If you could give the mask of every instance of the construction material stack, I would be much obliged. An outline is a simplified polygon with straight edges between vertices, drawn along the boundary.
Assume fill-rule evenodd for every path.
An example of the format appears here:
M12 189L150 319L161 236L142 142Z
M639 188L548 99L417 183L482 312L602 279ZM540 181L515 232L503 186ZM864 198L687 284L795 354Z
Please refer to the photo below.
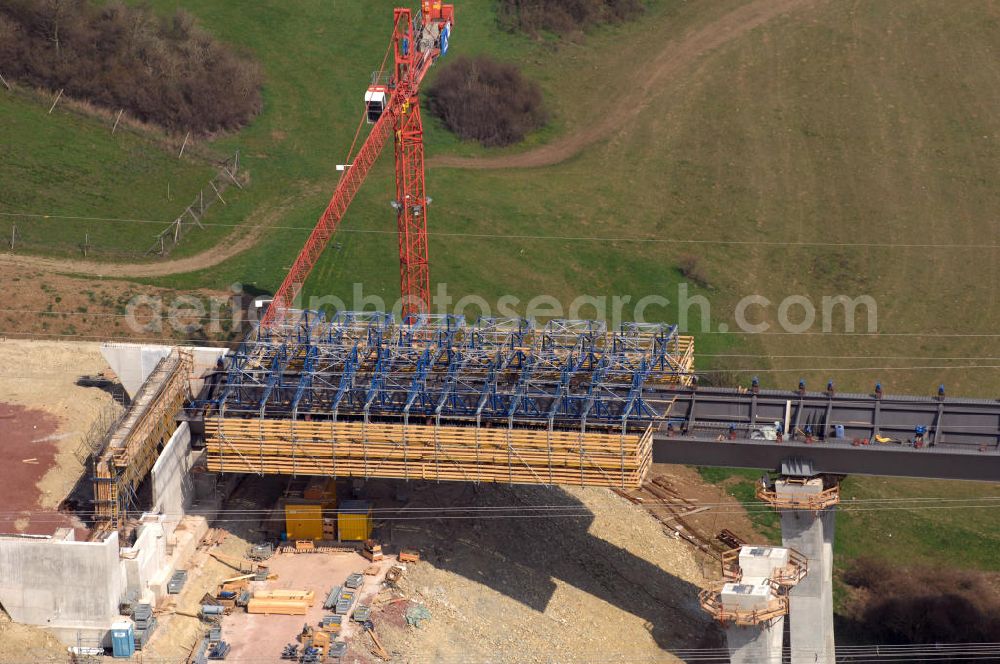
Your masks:
M315 601L315 593L311 590L262 590L254 592L247 606L247 612L253 614L305 615Z
M134 606L133 617L135 624L135 649L141 651L146 645L157 626L157 619L153 614L153 610L151 604L138 604Z
M362 556L373 562L378 562L383 560L384 556L381 545L377 541L370 539L365 540L362 552Z
M168 594L179 594L182 590L187 580L188 574L186 570L177 570L171 577L167 585L167 590Z

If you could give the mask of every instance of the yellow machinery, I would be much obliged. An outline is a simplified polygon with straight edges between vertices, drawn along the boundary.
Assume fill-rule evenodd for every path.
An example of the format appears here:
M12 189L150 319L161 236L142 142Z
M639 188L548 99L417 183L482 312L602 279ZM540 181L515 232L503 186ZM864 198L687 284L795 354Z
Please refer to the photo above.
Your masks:
M371 538L373 528L372 519L372 507L370 502L357 500L350 500L342 503L338 512L338 525L339 539L343 541L357 541L366 540Z
M285 505L286 532L288 540L336 540L336 518L329 514L334 511L337 505L335 480L324 478L313 478L302 493L302 498L289 498Z
M285 506L286 530L287 536L290 541L299 540L323 540L323 505L316 503L302 503L288 502Z

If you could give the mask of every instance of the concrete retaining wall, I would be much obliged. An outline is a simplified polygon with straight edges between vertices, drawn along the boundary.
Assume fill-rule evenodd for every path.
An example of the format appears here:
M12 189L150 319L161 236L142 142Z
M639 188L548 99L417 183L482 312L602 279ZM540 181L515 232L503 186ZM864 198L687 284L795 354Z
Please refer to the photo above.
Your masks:
M188 423L183 421L170 439L151 470L153 510L166 517L168 535L173 532L173 528L181 518L194 497L194 485L189 472L194 462L190 452L191 435Z
M126 597L131 601L155 602L156 598L150 588L151 581L161 575L167 560L167 536L164 526L165 518L155 515L144 515L142 524L139 528L135 543L132 547L121 549L121 561L126 587Z
M133 397L160 360L168 355L173 347L164 345L121 343L104 343L101 347L101 353L110 366L129 395ZM218 359L227 353L227 349L210 347L189 347L194 360L193 377L200 377L203 371L214 368Z
M103 635L118 615L118 607L123 589L123 577L119 557L119 543L117 533L113 533L102 542L78 542L72 540L72 530L63 539L14 537L0 537L0 602L14 621L50 627L73 635L77 629L90 633L95 629Z

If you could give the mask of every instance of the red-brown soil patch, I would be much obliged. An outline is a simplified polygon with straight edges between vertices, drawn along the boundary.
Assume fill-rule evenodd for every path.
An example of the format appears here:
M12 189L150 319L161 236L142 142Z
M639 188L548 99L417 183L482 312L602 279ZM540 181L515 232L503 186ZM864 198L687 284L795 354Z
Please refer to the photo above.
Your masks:
M42 510L40 506L41 495L37 482L55 465L57 449L55 437L60 427L57 418L42 411L9 404L0 403L0 466L4 469L0 481L0 533L14 533L50 535L59 527L72 527L76 525L68 515L52 510Z

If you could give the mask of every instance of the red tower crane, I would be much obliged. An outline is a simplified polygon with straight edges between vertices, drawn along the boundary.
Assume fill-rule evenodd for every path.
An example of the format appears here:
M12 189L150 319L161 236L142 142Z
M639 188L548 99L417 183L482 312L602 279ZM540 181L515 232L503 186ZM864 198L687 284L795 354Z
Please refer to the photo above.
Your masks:
M305 281L332 237L351 202L391 136L395 145L396 196L393 205L397 215L401 291L404 319L416 313L429 311L430 298L427 231L427 198L425 188L423 133L418 94L421 83L432 64L447 51L454 15L453 5L425 0L415 21L410 8L394 8L394 23L391 48L394 56L394 65L388 81L383 83L376 78L365 94L367 120L374 126L338 184L329 203L275 295L261 322L264 327L272 325L291 308Z

